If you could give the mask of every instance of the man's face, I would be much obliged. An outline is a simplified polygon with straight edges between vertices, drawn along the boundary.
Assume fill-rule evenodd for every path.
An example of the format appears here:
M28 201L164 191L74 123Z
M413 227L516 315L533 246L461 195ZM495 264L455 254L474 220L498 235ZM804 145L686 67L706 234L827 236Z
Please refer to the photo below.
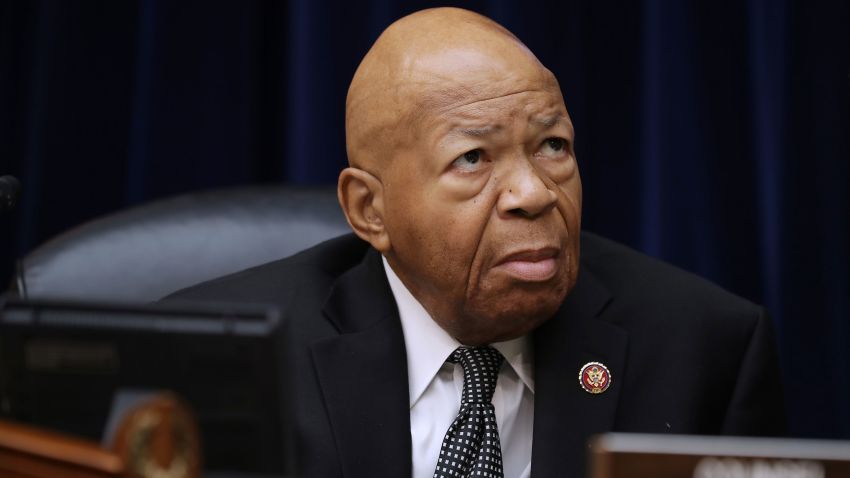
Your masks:
M477 54L459 51L424 60L436 62L416 84L422 85L414 101L420 106L406 133L409 140L396 154L382 175L385 209L384 223L391 241L391 250L386 255L392 267L440 326L464 344L474 345L510 339L527 333L552 316L576 281L578 271L581 187L573 146L573 129L557 84L546 69L508 62L498 64Z

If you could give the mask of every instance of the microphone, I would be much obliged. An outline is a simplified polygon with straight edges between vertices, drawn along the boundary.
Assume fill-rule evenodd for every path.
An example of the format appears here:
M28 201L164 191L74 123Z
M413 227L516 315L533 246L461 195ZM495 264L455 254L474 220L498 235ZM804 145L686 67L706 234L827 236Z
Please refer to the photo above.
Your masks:
M20 195L21 189L21 184L15 177L8 175L0 176L0 213L1 213L11 210L16 204Z

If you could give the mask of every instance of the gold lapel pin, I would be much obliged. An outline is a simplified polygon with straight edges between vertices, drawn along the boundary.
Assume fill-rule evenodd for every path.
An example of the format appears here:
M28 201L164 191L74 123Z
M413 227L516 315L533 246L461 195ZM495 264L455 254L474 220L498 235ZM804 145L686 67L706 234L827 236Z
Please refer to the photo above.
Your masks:
M607 367L602 362L589 362L581 367L578 378L581 386L586 392L593 394L600 394L608 389L612 380L611 374Z

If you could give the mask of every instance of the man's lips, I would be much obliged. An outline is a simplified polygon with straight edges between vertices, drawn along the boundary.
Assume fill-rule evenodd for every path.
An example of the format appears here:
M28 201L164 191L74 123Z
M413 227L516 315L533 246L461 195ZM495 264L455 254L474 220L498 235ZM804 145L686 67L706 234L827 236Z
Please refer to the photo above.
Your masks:
M495 269L502 270L518 279L531 282L546 281L556 274L557 264L555 259L558 255L559 249L551 247L543 247L545 248L531 249L516 252L508 255L496 264Z

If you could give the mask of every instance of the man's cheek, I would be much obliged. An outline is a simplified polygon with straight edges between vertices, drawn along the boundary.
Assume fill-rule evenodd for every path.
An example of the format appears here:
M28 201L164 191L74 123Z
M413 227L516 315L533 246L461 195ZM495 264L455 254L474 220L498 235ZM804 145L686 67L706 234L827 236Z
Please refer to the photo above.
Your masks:
M557 207L565 223L566 227L574 233L573 228L578 226L581 212L581 186L577 179L573 179L564 183L559 184L557 193L558 198L557 203Z

